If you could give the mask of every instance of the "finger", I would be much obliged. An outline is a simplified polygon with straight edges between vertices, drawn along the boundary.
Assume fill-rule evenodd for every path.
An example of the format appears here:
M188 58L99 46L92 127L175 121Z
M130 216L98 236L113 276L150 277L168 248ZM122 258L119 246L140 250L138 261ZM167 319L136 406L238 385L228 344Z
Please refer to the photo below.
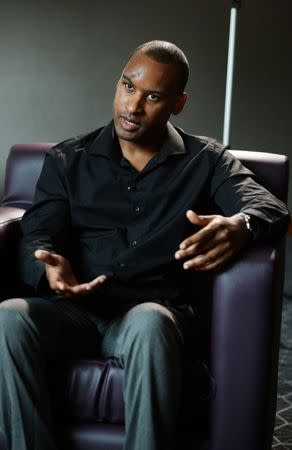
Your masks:
M180 243L179 248L180 252L185 250L192 245L196 244L200 244L203 248L203 246L208 244L214 237L217 231L211 224L206 226L192 235L190 236Z
M55 254L52 253L46 250L37 249L34 254L36 258L37 259L42 261L49 265L54 266L59 264L59 255Z
M72 295L85 295L90 293L93 291L103 283L104 283L107 277L105 275L101 275L96 278L90 282L76 285L75 286L71 286L67 289L67 293L69 293Z
M107 278L106 275L101 275L95 278L95 279L88 283L87 284L89 290L93 289L106 281Z
M66 290L66 289L70 287L64 282L62 281L57 281L56 284L56 289L57 289L61 292Z
M214 217L213 215L200 215L196 214L193 210L187 210L186 215L190 222L194 224L202 227L207 225Z
M174 256L178 260L184 259L190 257L194 257L198 255L204 254L212 249L222 242L220 238L221 237L216 234L212 236L209 232L201 239L193 244L191 244L191 239L189 242L190 246L187 246L185 250L180 249L176 251Z
M208 219L208 224L203 227L203 228L187 238L180 244L180 249L185 250L189 246L197 242L201 242L203 244L209 240L214 238L218 232L222 231L222 229L226 227L225 223L226 219L221 216L217 215L210 216L200 216Z
M107 277L104 275L100 275L90 282L88 283L79 284L75 283L71 285L62 280L57 280L55 284L54 289L56 293L64 295L66 297L71 297L79 295L85 295L90 293L91 292L106 280Z
M66 297L70 297L72 296L71 291L71 286L65 282L60 280L58 280L53 284L55 285L51 285L51 287L57 294L62 295Z
M56 283L55 290L56 293L61 294L68 298L71 297L78 295L83 295L88 292L87 285L87 283L72 286L64 282L58 282Z
M71 286L65 282L60 280L56 282L53 288L53 289L57 294L61 294L65 296L72 296L71 290Z
M197 271L205 271L219 269L231 260L233 256L233 255L231 252L227 255L229 256L225 255L218 259L212 262L207 263L204 265L196 268Z
M185 269L194 269L198 270L206 266L210 266L214 267L218 263L228 259L233 255L232 250L229 244L225 243L215 247L206 253L197 256L184 262L183 267Z

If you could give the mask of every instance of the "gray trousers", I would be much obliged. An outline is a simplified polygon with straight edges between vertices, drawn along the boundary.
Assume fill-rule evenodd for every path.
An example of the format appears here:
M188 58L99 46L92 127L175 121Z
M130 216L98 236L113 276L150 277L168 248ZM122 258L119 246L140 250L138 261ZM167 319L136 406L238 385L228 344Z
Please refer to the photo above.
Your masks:
M46 367L49 361L60 358L94 356L115 357L124 371L125 426L126 426L125 450L171 450L175 448L175 434L180 402L182 382L182 359L184 347L183 330L173 311L154 301L139 304L122 313L110 318L101 317L79 305L62 298L56 301L40 298L10 299L0 303L0 427L6 438L9 450L57 450L58 446L55 441L46 376Z

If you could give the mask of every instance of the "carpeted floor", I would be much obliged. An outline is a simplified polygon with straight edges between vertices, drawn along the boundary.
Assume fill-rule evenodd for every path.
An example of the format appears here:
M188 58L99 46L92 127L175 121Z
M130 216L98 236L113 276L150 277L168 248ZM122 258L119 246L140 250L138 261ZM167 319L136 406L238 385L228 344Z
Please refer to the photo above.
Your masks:
M292 238L289 238L287 244L286 272L285 277L285 286L283 304L282 326L281 333L281 340L279 364L278 397L276 422L274 432L273 449L280 450L285 450L292 449Z

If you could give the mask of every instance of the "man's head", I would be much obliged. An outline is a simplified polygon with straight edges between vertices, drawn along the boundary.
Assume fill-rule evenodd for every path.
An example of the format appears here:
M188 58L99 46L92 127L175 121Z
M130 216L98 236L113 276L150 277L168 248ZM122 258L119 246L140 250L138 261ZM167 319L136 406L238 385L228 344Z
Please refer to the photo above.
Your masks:
M189 64L187 59L185 55L182 50L175 45L169 42L165 41L157 40L153 40L140 45L131 54L129 59L136 53L140 51L155 61L159 63L166 64L171 64L176 66L177 72L177 93L183 93L187 83L189 75Z
M189 70L188 62L183 52L174 44L164 41L151 41L137 47L131 55L117 84L116 93L114 101L113 113L116 132L119 138L126 141L131 141L141 145L148 145L155 144L161 138L168 120L171 114L177 114L183 109L187 96L184 90L188 78Z

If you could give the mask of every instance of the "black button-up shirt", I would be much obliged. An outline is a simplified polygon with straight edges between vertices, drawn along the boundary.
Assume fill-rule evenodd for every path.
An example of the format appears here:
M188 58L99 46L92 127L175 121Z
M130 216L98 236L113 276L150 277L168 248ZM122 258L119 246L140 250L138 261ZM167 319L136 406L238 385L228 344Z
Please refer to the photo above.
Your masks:
M189 208L200 214L221 213L227 216L243 211L260 219L261 227L259 237L276 235L283 231L287 223L288 215L285 205L253 180L255 176L217 142L211 139L191 136L168 124L164 140L160 150L139 173L122 154L111 122L108 126L81 137L70 139L54 147L46 156L41 175L38 181L33 206L25 215L22 221L23 238L22 243L23 279L37 289L44 271L44 264L35 260L33 253L36 248L45 248L64 255L71 261L76 276L80 282L89 281L102 273L109 277L100 289L100 294L122 301L128 299L148 300L153 299L171 299L179 303L185 294L188 274L183 270L181 261L176 261L174 255L182 240L196 231L196 227L188 221L185 214Z

